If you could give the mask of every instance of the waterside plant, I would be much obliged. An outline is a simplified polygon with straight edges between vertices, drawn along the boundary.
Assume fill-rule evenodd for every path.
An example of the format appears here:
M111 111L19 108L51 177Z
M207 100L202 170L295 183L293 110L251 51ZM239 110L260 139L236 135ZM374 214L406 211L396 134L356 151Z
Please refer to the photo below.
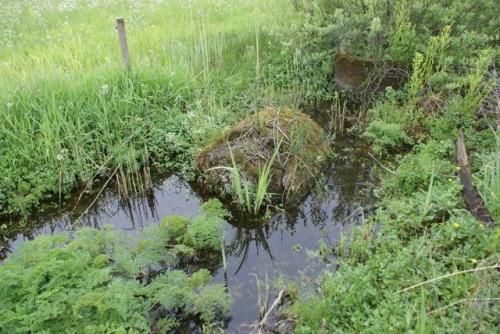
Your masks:
M226 213L219 201L209 201L202 206L200 215L192 219L176 216L166 217L159 225L147 227L137 237L131 237L109 226L101 230L86 228L79 229L72 235L66 233L50 236L41 236L27 243L0 266L0 327L2 332L15 333L43 332L50 333L72 332L87 333L118 333L173 332L192 321L201 326L221 327L229 308L230 299L224 286L220 284L209 284L212 278L210 271L204 268L208 253L219 264L221 257L222 226Z

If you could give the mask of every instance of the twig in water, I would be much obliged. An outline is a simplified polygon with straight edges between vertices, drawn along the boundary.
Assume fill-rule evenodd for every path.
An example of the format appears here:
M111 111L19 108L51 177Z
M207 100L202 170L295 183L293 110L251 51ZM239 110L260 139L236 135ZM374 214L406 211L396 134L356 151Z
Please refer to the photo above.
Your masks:
M282 300L285 293L285 289L282 289L279 293L277 297L260 322L258 326L258 334L262 334L263 333L262 329L266 326L268 317L269 317L277 306L280 305L281 301Z
M358 212L360 211L362 216L361 222L362 221L364 221L364 209L363 207L359 207L354 210L344 219L340 222L340 225L344 224L346 222Z
M386 171L394 175L396 174L395 172L385 166L376 158L369 152L367 153L369 157L373 159L378 165Z
M222 257L223 263L224 275L227 276L227 265L225 251L224 234L221 239L221 247Z
M96 202L104 190L119 168L121 166L117 166L111 175L107 180L101 189L92 202L84 211L76 220L73 224L70 225L71 228L75 226L79 221L90 209Z

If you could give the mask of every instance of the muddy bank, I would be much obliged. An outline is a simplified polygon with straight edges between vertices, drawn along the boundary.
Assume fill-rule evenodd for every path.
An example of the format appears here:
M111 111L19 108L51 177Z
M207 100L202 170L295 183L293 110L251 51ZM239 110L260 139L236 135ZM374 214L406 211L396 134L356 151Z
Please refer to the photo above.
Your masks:
M348 53L337 53L333 60L333 71L335 84L338 89L348 92L351 99L363 102L366 102L373 99L374 94L386 91L389 87L396 90L402 87L409 75L407 70L408 66L398 61L394 61L371 59L362 58Z

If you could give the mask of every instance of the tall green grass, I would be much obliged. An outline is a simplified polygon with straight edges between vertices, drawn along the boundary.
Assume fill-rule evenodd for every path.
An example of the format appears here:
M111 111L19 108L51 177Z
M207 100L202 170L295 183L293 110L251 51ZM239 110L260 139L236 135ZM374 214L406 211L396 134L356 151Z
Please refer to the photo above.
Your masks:
M282 140L280 140L274 149L270 158L265 162L263 166L259 167L259 171L256 182L248 180L241 168L238 166L231 149L228 145L232 166L223 166L212 168L213 169L221 169L226 170L231 173L232 190L239 206L248 213L254 215L258 215L264 206L271 203L271 198L273 194L269 192L269 186L271 182L273 165L280 151Z
M273 50L279 42L279 32L294 23L294 12L287 0L191 1L73 1L49 0L45 2L0 0L3 9L0 15L0 161L0 214L27 212L41 200L59 192L66 193L79 184L91 184L96 177L105 177L118 166L123 175L125 170L134 172L144 165L165 169L187 170L194 150L250 110L275 100L274 88L258 87L259 69L266 60L277 56ZM133 73L127 75L122 67L115 28L116 16L125 17Z
M476 184L477 184L481 195L487 206L494 218L498 220L500 217L500 138L496 134L496 151L492 152L481 157L482 166L479 172L474 175Z

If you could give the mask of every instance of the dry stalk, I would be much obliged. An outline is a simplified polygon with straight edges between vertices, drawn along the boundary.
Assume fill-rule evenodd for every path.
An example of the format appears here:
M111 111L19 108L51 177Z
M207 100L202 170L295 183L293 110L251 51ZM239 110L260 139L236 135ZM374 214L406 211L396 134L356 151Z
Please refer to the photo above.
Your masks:
M481 267L471 269L457 272L451 273L428 280L414 285L398 291L396 292L399 293L404 292L424 285L443 279L455 276L461 274L476 272L492 269L500 269L500 263L491 266Z

